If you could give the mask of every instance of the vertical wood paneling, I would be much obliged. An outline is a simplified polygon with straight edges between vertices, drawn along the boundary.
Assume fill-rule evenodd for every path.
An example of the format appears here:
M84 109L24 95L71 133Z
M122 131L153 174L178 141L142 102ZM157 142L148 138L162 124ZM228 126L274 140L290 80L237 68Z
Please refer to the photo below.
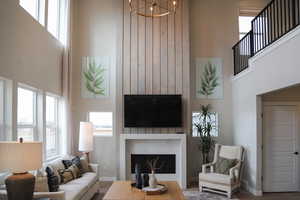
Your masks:
M146 32L146 18L142 16L138 16L138 60L138 94L145 94L146 76ZM145 1L140 1L140 6L145 7Z
M138 83L138 50L139 52L138 45L138 17L136 14L132 13L131 16L131 36L130 34L131 40L131 46L130 50L131 54L130 56L131 60L131 72L130 70L131 76L131 94L138 94L138 88L139 84ZM133 1L133 4L138 4L138 1ZM137 6L139 5L134 5Z
M168 94L175 94L176 90L176 86L175 84L176 80L176 76L175 53L175 15L169 15L168 18L168 32L167 30L168 36L168 45L167 49L168 53L168 63L167 67L168 71L167 75L168 87ZM170 128L169 131L171 133L177 132L175 128Z
M161 82L161 71L160 73L161 66L160 55L161 57L160 51L161 53L160 38L161 34L160 33L160 18L154 18L153 21L153 83L153 93L156 94L160 94Z
M188 1L182 0L178 1L178 8L176 14L172 14L161 18L146 18L129 12L128 0L124 0L123 58L123 94L182 94L184 105L183 111L184 126L183 130L187 132L189 116L188 118L189 92L189 59L188 14ZM153 128L141 129L135 128L133 129L124 129L124 133L173 133L176 131L184 131L181 129L168 128L158 129ZM133 1L133 3L137 2L141 4L145 2L144 1Z
M151 18L146 18L146 44L145 49L146 47L146 90L145 94L153 94L153 53L153 19ZM147 130L146 128L146 133L153 133L153 132L152 128L148 128ZM151 11L147 10L148 13Z
M131 92L130 86L131 84L131 71L130 67L131 61L130 53L131 45L131 15L129 10L128 1L126 0L124 0L123 5L124 3L123 9L124 7L123 14L124 12L123 23L123 65L123 92L125 94L130 94ZM124 128L124 133L130 133L130 129L126 128ZM123 98L122 101L123 103Z
M178 8L175 17L175 40L176 48L175 46L176 52L176 58L175 63L176 61L176 78L175 76L176 84L176 94L182 94L182 63L182 51L183 53L182 44L182 27L183 29L182 20L182 5L183 5L182 1L179 1L179 10Z
M130 94L130 86L131 76L130 71L131 73L130 66L131 61L130 63L131 57L130 59L131 40L131 15L129 10L128 1L126 0L124 0L124 17L123 24L124 22L123 28L124 26L123 35L123 60L123 90L124 94Z

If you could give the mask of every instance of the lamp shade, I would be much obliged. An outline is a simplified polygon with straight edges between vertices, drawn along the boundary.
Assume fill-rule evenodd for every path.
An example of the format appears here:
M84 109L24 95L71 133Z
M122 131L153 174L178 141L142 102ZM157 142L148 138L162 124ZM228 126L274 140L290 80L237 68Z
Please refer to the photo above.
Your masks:
M9 170L14 173L20 173L38 169L42 167L42 143L40 142L26 142L22 143L16 142L0 142L0 171L7 170Z
M89 152L93 151L93 124L89 122L80 122L80 126L79 141L79 151L85 152Z

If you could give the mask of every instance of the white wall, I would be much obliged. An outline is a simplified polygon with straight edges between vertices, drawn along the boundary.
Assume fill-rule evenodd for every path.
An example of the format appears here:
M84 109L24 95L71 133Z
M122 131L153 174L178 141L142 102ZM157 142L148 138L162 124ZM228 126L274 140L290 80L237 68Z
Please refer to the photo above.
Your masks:
M78 150L79 121L87 121L88 112L109 111L114 112L114 126L113 137L94 137L94 150L92 153L92 162L98 163L100 166L100 176L112 178L117 176L117 152L118 136L119 134L116 130L116 115L115 110L116 106L115 102L116 80L116 71L117 55L118 49L120 49L118 41L118 34L122 34L122 11L123 7L122 0L114 0L110 1L104 0L74 0L73 37L73 42L72 46L73 56L73 70L72 97L73 103L72 107L74 130L74 149ZM108 97L97 99L85 99L81 97L81 60L83 56L110 56L113 62L111 66L110 96Z
M21 82L40 89L60 95L61 93L61 78L62 46L52 35L29 14L20 6L18 0L1 0L0 7L0 76L16 81Z
M248 185L249 189L258 194L261 192L261 128L260 109L261 99L258 95L295 85L300 83L300 62L299 58L300 46L300 27L294 31L288 34L278 41L254 57L250 61L250 67L247 72L242 72L239 76L234 78L232 82L233 96L233 111L234 133L234 143L236 144L243 145L246 149L246 161L244 178L243 178Z
M0 76L13 81L9 81L6 106L6 127L5 136L7 140L14 139L13 134L15 137L17 122L17 82L23 83L46 92L50 92L59 95L62 93L61 86L62 86L61 77L62 56L63 48L59 41L54 38L51 34L20 6L18 0L1 0L0 7Z
M238 6L239 8L238 0L228 0L224 1L214 0L190 0L190 42L191 56L190 60L191 66L190 74L191 82L190 86L191 94L191 111L200 111L200 105L212 104L212 110L218 112L219 116L219 136L217 139L218 142L224 144L232 144L232 122L231 118L232 114L232 106L231 77L233 73L233 65L232 52L231 48L238 40L239 35L238 30ZM224 92L224 98L215 100L196 99L196 76L195 59L203 57L214 57L221 58L223 62ZM189 180L197 180L198 174L201 170L202 159L201 154L198 148L199 138L189 137L188 150L188 172Z

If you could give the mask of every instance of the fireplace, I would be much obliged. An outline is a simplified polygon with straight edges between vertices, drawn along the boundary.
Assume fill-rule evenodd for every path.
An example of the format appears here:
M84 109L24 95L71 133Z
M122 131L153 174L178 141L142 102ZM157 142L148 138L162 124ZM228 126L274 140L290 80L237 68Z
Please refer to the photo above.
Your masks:
M131 154L131 173L135 173L135 165L138 164L139 164L141 169L141 173L151 173L148 165L147 162L156 159L158 159L157 164L158 169L154 172L157 174L176 174L176 155L174 154Z
M150 159L156 158L158 156L160 161L164 163L164 165L160 170L156 170L156 178L160 181L177 181L182 188L186 188L186 134L120 134L120 180L135 180L135 175L134 170L136 162L143 163L145 164L142 167L143 172L148 173L150 171L145 163Z

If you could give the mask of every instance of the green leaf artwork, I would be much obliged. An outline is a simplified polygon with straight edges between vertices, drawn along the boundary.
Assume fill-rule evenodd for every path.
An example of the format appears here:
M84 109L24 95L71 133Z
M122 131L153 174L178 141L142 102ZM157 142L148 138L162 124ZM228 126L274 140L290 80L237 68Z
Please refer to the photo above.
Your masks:
M105 88L104 84L105 78L105 73L106 69L103 66L99 65L96 64L95 60L92 60L88 65L85 71L83 72L85 80L85 86L88 91L94 95L105 95Z
M207 97L213 94L217 86L219 86L219 79L217 75L217 73L216 66L211 63L212 62L209 62L205 65L204 70L203 75L202 75L200 84L200 88L197 92Z

